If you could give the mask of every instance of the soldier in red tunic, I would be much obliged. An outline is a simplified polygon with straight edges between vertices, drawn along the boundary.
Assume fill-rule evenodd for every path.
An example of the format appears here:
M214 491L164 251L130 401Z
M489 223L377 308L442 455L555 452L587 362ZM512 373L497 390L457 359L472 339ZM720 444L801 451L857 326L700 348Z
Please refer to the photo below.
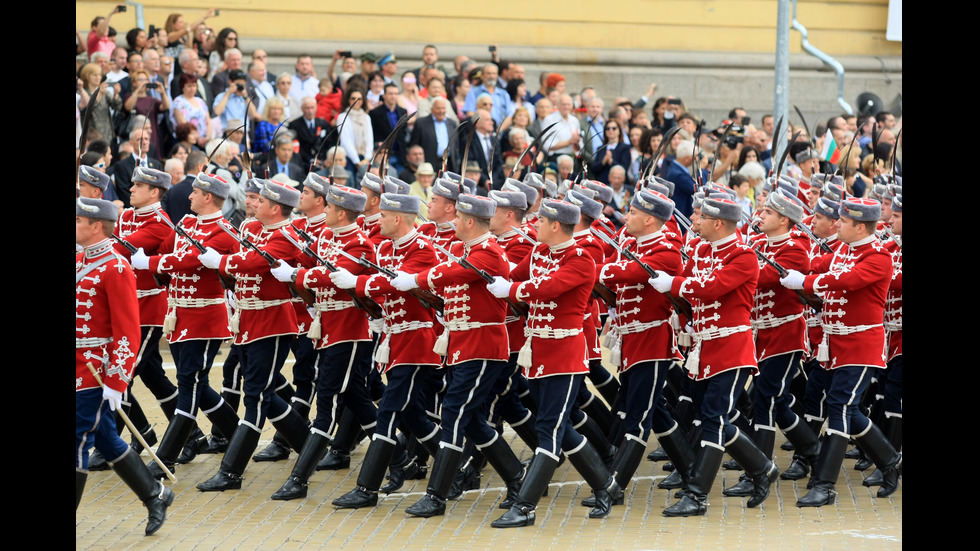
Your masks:
M384 339L376 355L376 361L383 366L388 382L378 410L378 423L357 479L357 488L333 501L333 505L342 508L358 508L376 505L386 466L390 465L392 482L383 489L387 494L396 491L403 483L405 470L411 460L396 438L396 429L403 422L429 454L436 455L440 429L426 416L425 403L431 399L422 395L430 389L425 383L431 371L440 366L442 358L432 350L437 339L434 329L434 311L409 293L396 290L385 275L378 273L353 274L345 269L331 274L331 279L339 287L356 290L358 296L374 298L384 303ZM388 270L419 273L436 265L435 252L413 226L420 209L420 199L414 195L385 193L381 197L381 232L386 238L379 250L378 265Z
M407 291L419 286L439 294L444 300L445 331L435 345L435 352L446 356L446 365L453 372L442 406L442 436L430 476L426 495L405 511L411 515L425 517L445 514L446 500L463 456L464 435L472 441L498 473L507 486L507 499L515 499L524 470L519 460L507 444L489 424L485 416L485 404L496 381L503 377L509 353L505 320L508 309L506 302L495 297L488 291L480 274L450 259L416 274L401 272L390 282L395 289ZM487 198L463 194L456 197L456 234L460 242L453 249L476 268L494 276L509 275L509 266L505 255L490 232L489 225L497 204Z
M760 260L760 274L752 311L752 326L756 333L756 349L759 372L753 385L754 423L751 438L768 458L773 458L776 425L783 430L800 458L809 465L816 461L819 448L819 443L815 434L791 409L792 396L788 388L800 367L802 358L807 349L804 305L799 295L779 284L779 274L773 266ZM760 212L760 229L767 238L754 247L762 254L783 268L805 272L809 270L808 246L792 236L789 230L803 218L803 208L797 197L779 189L768 195L766 204ZM754 492L754 483L744 474L741 481L734 487L724 490L723 495L737 497L751 497Z
M132 258L134 268L154 274L167 274L171 278L167 315L164 326L176 366L179 392L176 413L171 420L156 452L161 461L172 470L178 456L196 425L196 415L200 407L222 434L233 434L239 421L237 414L209 385L208 378L213 361L223 341L229 338L227 305L221 280L216 271L204 267L198 260L199 251L184 237L172 232L171 237L164 242L155 255L148 257L141 248ZM188 215L178 222L185 233L199 244L229 255L236 247L238 242L221 227L234 231L222 215L221 208L230 191L230 185L218 176L201 173L197 177L190 195L191 209L197 216ZM151 467L155 475L163 476L154 462Z
M578 389L588 369L586 340L583 334L584 319L595 277L595 262L573 239L574 229L580 218L579 208L571 203L546 199L542 202L538 227L538 243L530 255L519 264L511 275L519 284L499 277L487 286L495 296L528 303L530 308L524 342L518 360L529 380L532 397L538 405L537 427L539 443L516 501L502 517L493 522L492 526L500 528L534 525L536 507L548 485L559 460L559 453L563 452L592 488L597 502L589 514L593 519L608 516L619 488L593 446L571 426L570 415Z
M318 351L317 413L305 445L289 478L272 499L287 500L306 497L309 478L326 451L329 441L328 436L336 420L341 403L353 413L358 424L366 431L374 429L376 421L376 409L370 397L367 384L371 364L372 342L367 315L347 292L333 284L327 267L319 264L314 267L295 269L285 260L271 272L281 282L295 281L298 287L317 290L316 308L317 315L309 334ZM373 263L376 252L366 233L359 228L356 221L366 202L365 192L333 184L326 192L326 227L316 242L316 251L319 257L334 266L360 274L366 269L339 253L344 252L356 258L363 256Z
M737 224L741 219L742 208L728 197L708 197L702 204L700 231L702 242L679 278L660 271L648 281L655 289L690 301L693 313L694 344L685 365L695 379L694 402L700 413L702 436L685 494L678 503L664 510L664 516L689 516L706 514L707 496L726 450L742 465L754 481L754 494L747 505L755 508L768 497L770 486L778 474L776 467L752 442L750 438L732 424L729 417L750 375L757 371L750 317L759 271L758 261L748 246L740 242Z
M244 228L242 239L251 243L254 249L243 244L235 254L223 255L212 248L197 257L202 265L236 277L235 297L236 310L229 324L239 346L244 373L243 385L245 413L230 440L218 473L209 480L196 486L203 491L221 491L241 488L245 468L258 443L265 420L269 419L297 452L303 447L308 431L301 417L275 391L273 382L280 373L291 343L298 330L289 288L271 276L269 258L292 260L297 253L296 247L279 231L285 227L295 241L299 238L289 224L289 212L299 204L299 191L266 179L256 203L256 222Z
M836 497L835 484L840 471L849 436L853 438L888 479L896 485L902 466L902 456L880 430L860 411L859 402L870 382L873 370L885 368L887 355L886 337L883 325L887 295L893 272L892 259L875 235L875 229L882 207L876 200L852 198L841 203L838 236L844 244L832 257L827 271L810 275L791 270L781 281L787 287L822 294L824 300L823 315L824 336L818 352L818 360L832 374L827 392L828 428L812 478L813 486L809 493L798 500L798 507L817 507L834 503ZM896 488L882 486L886 496Z
M149 515L145 533L149 535L157 531L165 520L167 507L175 500L172 490L155 480L134 451L118 436L112 412L120 407L123 395L131 381L136 361L135 347L139 337L139 309L136 296L136 277L127 261L114 252L110 239L119 209L111 202L98 199L77 198L76 203L76 244L84 248L76 257L76 511L80 502L88 472L88 453L93 445L99 449L115 471L137 495L148 509ZM93 364L104 385L102 389L86 364Z
M685 476L693 462L694 454L678 424L667 411L663 393L667 373L674 361L682 360L670 321L673 309L669 299L648 284L649 276L643 267L618 253L616 257L602 267L599 279L617 293L616 342L613 347L612 362L620 367L621 391L621 410L625 415L624 424L625 434L620 444L616 463L611 467L621 488L625 488L641 461L652 429L678 472ZM680 250L664 235L664 224L673 214L674 204L663 194L645 189L635 192L625 222L626 237L622 244L623 249L631 252L647 265L673 275L682 273Z

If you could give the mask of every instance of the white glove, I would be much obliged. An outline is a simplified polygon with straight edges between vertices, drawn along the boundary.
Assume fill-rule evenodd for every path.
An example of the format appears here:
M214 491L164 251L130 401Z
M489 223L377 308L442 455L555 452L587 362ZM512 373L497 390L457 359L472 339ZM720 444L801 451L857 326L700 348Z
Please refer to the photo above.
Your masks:
M149 257L145 253L142 247L132 254L130 261L133 268L136 269L145 270L149 269Z
M486 285L488 289L496 298L505 298L509 297L512 283L500 276L495 276L494 281Z
M107 386L103 386L103 400L108 402L111 410L115 411L121 407L122 403L123 393Z
M649 284L657 291L663 293L667 293L670 291L674 277L669 275L662 271L658 270L656 271L657 277L648 279Z
M612 307L609 307L607 311L609 319L613 321L614 322L616 321L617 313L616 308Z
M369 320L369 326L371 331L380 335L383 331L384 325L384 320L381 318L377 319L373 319Z
M435 318L437 322L441 325L445 326L445 320L443 314L442 314L437 311L435 314Z
M513 262L509 262L508 264L509 264L510 271L513 271L517 266L517 264Z
M683 330L686 333L693 336L695 333L694 327L692 322L689 322L684 325Z
M199 255L198 258L202 265L208 268L217 269L220 265L222 255L212 248L208 247L205 252Z
M357 276L354 275L347 270L339 267L337 272L330 272L329 276L334 285L342 289L352 289L356 287L357 281Z
M795 270L789 270L785 277L781 278L780 281L784 286L790 289L803 289L805 277L805 275Z
M280 261L279 265L270 269L271 274L278 280L282 282L291 282L294 268L284 261Z
M391 279L391 285L396 289L404 292L419 287L418 283L416 281L416 274L410 274L400 271L396 271L396 277Z

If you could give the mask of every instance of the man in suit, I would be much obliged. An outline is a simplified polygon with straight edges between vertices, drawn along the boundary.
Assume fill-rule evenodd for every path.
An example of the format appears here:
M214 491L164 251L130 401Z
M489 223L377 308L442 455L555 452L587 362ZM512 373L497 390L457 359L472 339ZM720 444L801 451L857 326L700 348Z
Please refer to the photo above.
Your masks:
M441 166L443 153L448 145L450 138L457 129L457 123L446 116L448 105L448 100L436 97L433 102L430 116L421 117L417 120L411 134L409 145L420 145L424 150L425 162L429 163L434 167Z
M231 81L230 74L234 71L242 71L242 62L243 56L241 51L236 48L229 48L225 53L224 59L226 70L216 73L212 79L211 86L212 95L216 96L222 92L226 91Z
M165 194L161 201L164 210L172 221L178 221L188 214L192 214L189 197L195 181L207 162L207 157L200 150L189 153L184 164L185 177Z
M581 127L584 129L585 135L583 146L582 158L583 162L591 163L595 153L603 143L604 139L604 135L605 119L602 115L604 104L603 100L596 96L590 99L586 105L587 112L586 116L581 119Z
M332 143L322 147L322 141L327 135L331 126L329 122L324 119L316 117L317 104L314 97L305 97L302 101L301 105L303 116L292 121L286 126L292 131L299 143L300 160L308 168L316 151L320 150L319 160L323 159L328 148L336 143L336 137L331 138Z
M468 160L477 162L481 170L480 178L478 184L478 189L490 190L490 174L492 171L494 184L493 189L500 189L504 182L503 171L503 161L499 143L494 134L494 122L489 111L485 110L477 110L479 118L476 124L476 130L470 144ZM493 165L491 170L489 166L491 156Z
M307 173L307 167L301 163L294 157L292 139L289 135L281 134L275 138L274 147L274 154L267 164L259 168L255 173L269 177L281 173L298 182L302 182L306 179Z
M684 141L677 147L675 159L664 168L664 179L675 184L674 200L678 211L689 218L693 212L693 196L698 186L691 174L691 167L695 162L693 142ZM701 182L707 182L711 179L708 171L702 171Z
M123 203L125 208L129 208L132 184L132 176L137 164L158 170L163 170L163 165L160 160L149 156L148 152L150 147L151 137L152 132L147 124L145 127L137 126L130 131L129 140L134 152L130 155L122 158L110 167L108 173L113 179L117 195Z
M381 142L389 136L402 116L408 114L405 109L397 105L397 100L399 93L398 86L386 83L382 97L382 103L369 112L374 137L376 141ZM403 161L408 134L406 125L394 140L388 163L399 173L404 169Z

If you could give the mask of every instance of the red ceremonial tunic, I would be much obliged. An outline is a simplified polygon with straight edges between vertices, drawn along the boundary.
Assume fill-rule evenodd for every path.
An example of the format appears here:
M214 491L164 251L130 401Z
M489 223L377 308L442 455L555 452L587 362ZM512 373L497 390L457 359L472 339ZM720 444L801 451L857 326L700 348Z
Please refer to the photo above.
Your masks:
M506 328L504 324L508 311L507 303L491 294L487 288L487 284L477 273L450 260L445 261L416 275L416 280L422 288L428 288L443 298L445 327L448 332L448 341L446 365L453 365L473 360L507 360L509 356L509 347ZM493 276L508 277L510 271L506 255L489 232L471 241L457 246L467 261Z
M896 247L892 253L893 273L886 300L885 321L885 328L888 333L888 362L902 355L902 253L901 236L896 236L892 239Z
M535 243L529 241L512 229L497 237L497 242L504 251L509 262L517 265L531 253ZM525 320L521 317L513 314L508 307L506 322L510 352L515 353L519 351L525 340L524 332Z
M755 341L758 361L783 354L807 351L805 308L797 293L781 284L778 272L771 266L759 259L760 272L752 310L752 326L756 333ZM763 240L756 248L767 257L787 270L795 270L803 274L808 274L810 265L808 247L788 234Z
M808 308L806 312L807 331L810 353L809 358L814 358L823 339L823 331L821 321L821 311ZM820 273L828 270L833 253L824 253L817 243L811 243L809 252L810 266L808 273ZM844 244L837 239L837 233L824 239L824 242L834 251L838 250Z
M556 375L572 375L588 372L586 340L583 334L584 318L595 279L595 263L587 252L570 240L554 247L539 243L532 251L514 270L513 280L520 283L511 286L510 299L527 302L530 308L525 334L527 339L520 355L529 350L530 358L518 358L528 378L538 378Z
M141 336L139 306L136 296L137 290L136 277L129 263L122 257L114 252L112 241L106 239L86 248L76 255L76 391L100 387L86 364L91 362L107 387L123 392L127 389L135 366Z
M231 328L235 336L235 344L244 345L265 338L298 333L295 311L291 303L292 296L288 286L271 275L269 263L256 252L239 244L237 253L221 257L219 272L235 276L235 313L231 321ZM268 226L257 221L243 225L243 237L274 258L293 263L298 251L280 232L284 226L296 241L300 239L291 228L288 220L284 220Z
M122 211L115 229L115 234L137 248L143 248L147 256L156 254L160 246L171 238L173 233L169 226L158 217L167 217L158 202L138 209L129 208ZM139 299L141 326L162 326L167 310L167 299L166 288L158 285L153 276L148 270L137 270L136 274L137 282L137 295ZM130 252L121 244L115 243L115 251L129 261Z
M217 272L201 265L198 259L200 252L181 236L172 231L172 238L161 247L158 255L150 256L148 270L152 273L168 274L171 278L168 290L168 309L165 330L171 343L193 340L216 339L226 339L231 336L225 292ZM185 215L178 223L188 235L206 247L210 247L222 254L233 254L237 249L238 242L221 228L222 224L237 233L219 212L202 216Z
M834 253L829 268L826 272L807 276L804 281L804 289L821 295L824 301L822 316L824 336L821 348L827 348L826 357L821 350L818 356L826 370L847 366L864 366L884 368L886 359L885 332L883 325L885 304L893 269L891 257L875 236L871 235L864 239L843 246Z
M376 249L386 238L380 234L380 222L381 214L380 212L367 216L362 215L358 217L357 222L360 227L366 234L368 238Z
M616 236L616 229L614 224L609 219L602 215L601 217L592 221L591 228L604 233L615 240ZM604 257L613 257L616 253L615 249L610 245L604 242L599 243L603 250Z
M602 359L602 348L597 334L601 328L599 300L590 295L590 299L584 319L583 332L586 338L587 346L587 360ZM576 244L584 249L592 258L597 268L596 272L601 268L605 259L604 244L587 229L573 234ZM596 273L592 283L590 289L598 282L600 274Z
M636 364L649 361L682 360L670 320L673 310L669 298L649 285L649 274L637 263L623 258L618 252L615 261L605 265L601 271L601 281L615 291L617 296L617 309L614 330L620 336L621 362L620 372L624 372ZM622 244L623 249L631 252L643 262L653 268L674 276L683 272L682 261L679 249L666 236L662 230L636 238L629 236Z
M348 292L335 286L328 276L330 272L324 265L299 270L296 279L296 286L316 290L316 304L315 309L319 326L311 327L310 338L314 340L316 349L323 349L342 342L368 341L372 340L367 314L358 308ZM356 223L342 227L322 230L315 245L318 256L336 267L345 269L355 275L369 273L368 269L340 254L340 250L356 258L366 255L367 260L374 262L376 258L374 246L365 232L360 229Z
M739 233L713 242L701 242L684 271L684 276L673 279L671 294L688 299L692 306L695 345L688 357L687 368L697 380L702 380L731 369L751 367L754 373L757 369L750 317L759 271L757 258L747 245L741 242Z
M328 229L325 223L326 216L324 212L312 217L300 217L290 221L294 228L301 230L311 237L313 241L307 241L315 251L316 242L323 231ZM292 301L296 314L299 333L307 333L313 321L313 311L301 297L293 297ZM310 268L317 265L316 260L309 256L300 252L297 257L297 267ZM301 242L306 241L305 237Z
M451 245L459 240L456 235L454 226L450 223L441 223L437 225L431 222L427 222L418 227L418 233L432 243L436 244L448 250L451 250ZM444 254L436 249L435 253L439 262L443 262L447 260Z
M357 295L373 298L380 302L385 314L384 340L378 349L387 348L387 362L377 358L378 364L386 364L385 371L400 365L426 365L437 367L441 365L441 357L432 350L436 342L435 311L425 307L411 293L399 291L391 286L389 278L378 272L358 275L356 289ZM419 273L434 266L437 262L434 248L413 229L409 233L395 241L387 239L379 246L378 265L393 271L399 270L408 273Z

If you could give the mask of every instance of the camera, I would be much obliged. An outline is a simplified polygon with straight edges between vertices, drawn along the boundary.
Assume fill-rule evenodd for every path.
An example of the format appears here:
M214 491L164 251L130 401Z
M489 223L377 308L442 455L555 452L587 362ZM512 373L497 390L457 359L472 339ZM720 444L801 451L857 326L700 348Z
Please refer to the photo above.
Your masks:
M341 57L344 58L349 58L354 57L352 53L352 51L348 50L341 52Z
M127 10L127 6L125 5L117 5L117 12L126 12Z
M488 48L489 52L496 52L497 50L496 46L494 45L490 45Z
M723 145L730 149L735 149L740 144L744 143L744 127L733 123L728 134L724 139Z
M236 84L236 88L238 92L242 92L245 90L245 86L242 84Z
M673 98L667 100L668 105L680 105L682 104L682 100L678 98Z

